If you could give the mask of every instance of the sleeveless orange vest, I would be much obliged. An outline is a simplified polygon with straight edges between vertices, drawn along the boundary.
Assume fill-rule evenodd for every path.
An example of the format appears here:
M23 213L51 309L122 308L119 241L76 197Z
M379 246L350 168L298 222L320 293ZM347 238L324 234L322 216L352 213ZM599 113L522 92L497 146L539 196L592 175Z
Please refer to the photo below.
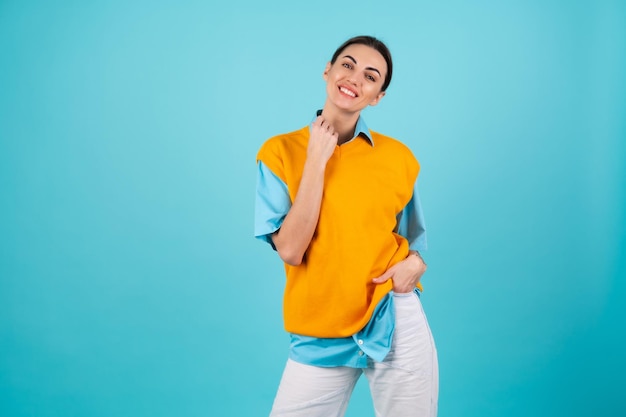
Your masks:
M336 148L326 167L324 190L317 227L301 266L286 265L286 283L283 308L285 328L288 332L313 337L348 337L362 329L369 320L377 304L392 288L392 280L377 286L370 281L409 255L408 241L395 232L397 225L396 218L411 199L420 166L407 146L394 139L372 131L373 144L361 136ZM308 126L297 131L271 138L260 149L257 158L287 185L292 203L298 190L306 157L309 130Z

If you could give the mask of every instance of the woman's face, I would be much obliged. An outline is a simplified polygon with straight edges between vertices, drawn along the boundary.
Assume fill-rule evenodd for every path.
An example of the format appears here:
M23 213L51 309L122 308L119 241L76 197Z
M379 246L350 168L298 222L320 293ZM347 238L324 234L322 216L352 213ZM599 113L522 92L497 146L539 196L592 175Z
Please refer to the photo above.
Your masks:
M387 70L386 62L382 55L375 49L361 44L352 44L344 49L339 55L334 64L328 63L323 75L327 83L327 91L328 99L340 109L355 112L361 110L369 105L376 105L385 93L381 90Z

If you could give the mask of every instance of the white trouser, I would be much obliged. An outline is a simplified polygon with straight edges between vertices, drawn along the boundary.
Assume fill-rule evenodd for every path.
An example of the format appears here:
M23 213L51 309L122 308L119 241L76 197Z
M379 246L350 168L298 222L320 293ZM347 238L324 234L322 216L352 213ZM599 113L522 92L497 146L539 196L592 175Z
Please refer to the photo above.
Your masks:
M360 375L364 373L369 383L375 411L377 417L435 417L437 413L438 389L438 369L436 349L421 303L416 293L394 294L394 303L396 311L396 324L390 354L380 363L370 360L367 368L334 367L328 368L305 365L288 359L273 406L271 417L342 417L346 411L349 399Z

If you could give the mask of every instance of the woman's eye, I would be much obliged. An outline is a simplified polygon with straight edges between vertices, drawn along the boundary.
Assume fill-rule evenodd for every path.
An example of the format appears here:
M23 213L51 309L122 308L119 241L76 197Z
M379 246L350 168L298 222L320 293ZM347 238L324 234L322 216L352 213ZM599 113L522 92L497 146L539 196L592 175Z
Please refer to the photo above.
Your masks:
M376 81L374 77L371 75L366 75L366 78L371 81L373 82Z
M343 63L343 67L347 68L349 69L353 67L348 63Z

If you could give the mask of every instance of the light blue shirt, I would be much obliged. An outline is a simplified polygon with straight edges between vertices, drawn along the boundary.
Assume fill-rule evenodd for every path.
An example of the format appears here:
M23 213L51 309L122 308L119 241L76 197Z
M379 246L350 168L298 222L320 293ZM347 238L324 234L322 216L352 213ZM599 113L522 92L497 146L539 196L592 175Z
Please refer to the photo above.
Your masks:
M389 293L378 304L370 320L363 329L351 337L343 338L320 338L291 334L290 358L298 362L310 365L328 367L345 366L359 368L367 367L369 358L380 363L390 351L395 324L395 313L393 303L393 293ZM255 236L271 245L275 249L271 237L272 233L279 229L291 206L291 201L286 184L265 165L260 160L258 164L255 209ZM397 216L396 232L408 240L410 249L421 252L427 248L424 219L416 184L411 200ZM371 134L362 117L358 118L353 140L360 136L369 141L370 145L375 146Z

